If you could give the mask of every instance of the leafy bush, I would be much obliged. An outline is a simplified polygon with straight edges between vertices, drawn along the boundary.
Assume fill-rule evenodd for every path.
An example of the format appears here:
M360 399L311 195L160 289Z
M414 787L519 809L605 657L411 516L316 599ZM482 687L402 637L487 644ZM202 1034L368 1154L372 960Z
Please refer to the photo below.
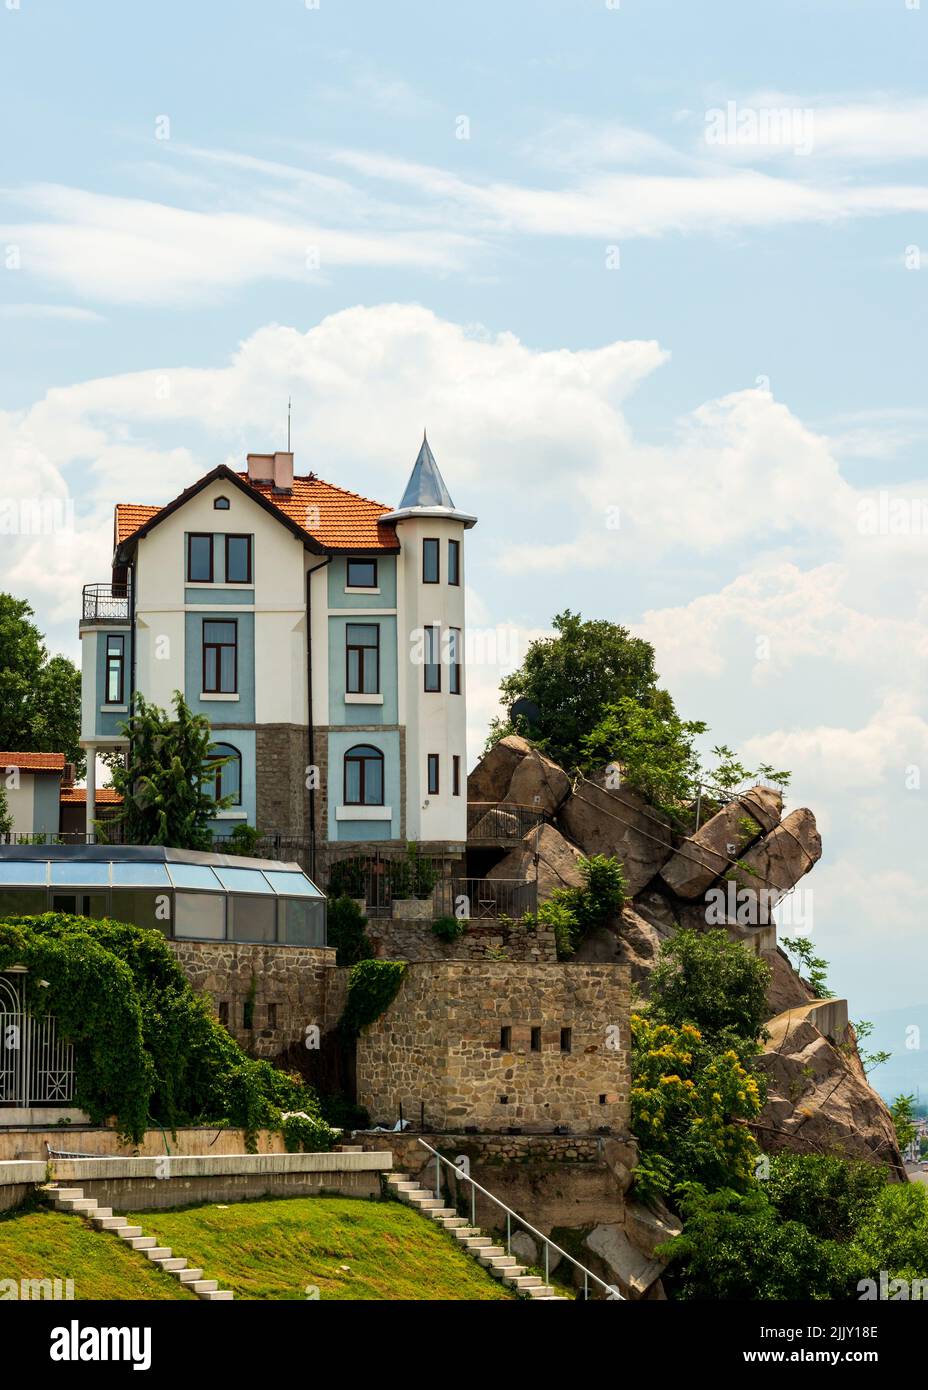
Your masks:
M466 919L459 918L453 915L443 915L432 922L432 930L435 936L447 943L451 943L457 940L466 932L468 923Z
M746 1124L760 1114L765 1097L758 1079L750 1075L733 1049L718 1051L688 1022L678 1028L636 1013L631 1016L631 1127L648 1168L648 1183L670 1197L681 1186L695 1181L713 1190L722 1187L742 1190L751 1183L759 1148Z
M881 1271L887 1271L891 1278L903 1278L910 1281L928 1278L928 1185L914 1183L889 1183L882 1187L857 1229L854 1239L854 1246L864 1267L863 1277L878 1278Z
M288 1114L282 1123L281 1128L286 1150L290 1152L323 1152L331 1149L336 1137L333 1131L325 1121L302 1114Z
M243 823L238 823L230 833L228 837L224 838L220 847L223 852L233 855L247 857L254 857L262 837L259 831L253 826Z
M658 1248L661 1255L672 1260L666 1280L671 1296L690 1299L816 1300L848 1297L860 1278L862 1266L854 1249L831 1240L821 1240L797 1220L782 1221L759 1187L743 1194L728 1189L710 1193L696 1184L684 1196L681 1204L685 1225L683 1233Z
M338 898L344 896L359 899L366 898L370 861L362 856L336 861L330 868L327 890L330 898Z
M621 764L624 780L656 806L673 811L692 796L694 783L698 780L699 762L694 745L695 738L706 731L707 725L698 721L687 722L627 697L606 707L599 722L581 741L582 754L581 769L589 772L614 760Z
M404 859L390 862L390 885L393 898L429 898L437 881L438 874L430 858L420 856L417 845L413 842L408 842Z
M360 961L351 968L347 1001L338 1027L345 1037L357 1037L363 1027L373 1022L382 1015L392 1002L400 987L407 968L407 962L368 959Z
M658 962L651 975L651 1013L654 1018L678 1028L687 1023L695 1025L706 1039L722 1046L736 1045L743 1054L745 1044L755 1044L761 1035L766 1008L766 992L770 971L765 962L737 942L730 942L724 929L702 932L682 930L662 945Z
M613 856L596 855L586 858L581 857L578 867L585 886L579 892L576 910L579 923L584 933L601 926L621 911L627 897L627 881L622 864Z
M787 1153L775 1156L770 1161L770 1173L764 1184L765 1194L783 1221L798 1221L820 1239L850 1240L888 1181L888 1171L881 1166L863 1161L851 1161L828 1155L799 1155Z
M366 932L368 920L354 899L346 895L329 901L327 911L327 936L329 944L337 949L337 966L351 966L361 960L372 958L374 951Z
M832 992L828 986L826 977L829 963L823 958L815 954L811 938L783 936L781 940L782 947L794 958L797 968L801 967L805 973L804 977L816 998L831 998Z
M193 991L161 933L122 923L52 913L37 917L16 917L0 922L0 970L15 964L26 965L27 1004L34 1014L52 1013L75 1052L75 1102L98 1125L114 1115L121 1134L138 1143L151 1117L169 1129L183 1123L227 1121L246 1130L250 1143L257 1129L278 1127L282 1110L319 1114L317 1098L309 1087L266 1062L249 1058L213 1016L207 998Z

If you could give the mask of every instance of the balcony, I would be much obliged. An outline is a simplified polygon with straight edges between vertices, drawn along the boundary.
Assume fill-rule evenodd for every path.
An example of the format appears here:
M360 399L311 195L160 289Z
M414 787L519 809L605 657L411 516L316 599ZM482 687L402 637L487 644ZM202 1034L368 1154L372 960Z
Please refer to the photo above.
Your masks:
M475 846L504 848L517 845L531 831L538 829L545 822L545 813L539 808L507 803L468 802L467 811L467 843Z
M130 615L130 597L128 583L102 583L85 585L82 594L82 622L96 624L128 624Z

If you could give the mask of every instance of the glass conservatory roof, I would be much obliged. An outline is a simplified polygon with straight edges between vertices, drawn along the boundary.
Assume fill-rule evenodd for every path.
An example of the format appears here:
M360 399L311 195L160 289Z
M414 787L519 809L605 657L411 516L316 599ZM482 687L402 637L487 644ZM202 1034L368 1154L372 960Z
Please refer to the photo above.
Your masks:
M0 886L132 888L175 889L237 894L323 898L323 894L298 864L178 850L153 846L0 846Z

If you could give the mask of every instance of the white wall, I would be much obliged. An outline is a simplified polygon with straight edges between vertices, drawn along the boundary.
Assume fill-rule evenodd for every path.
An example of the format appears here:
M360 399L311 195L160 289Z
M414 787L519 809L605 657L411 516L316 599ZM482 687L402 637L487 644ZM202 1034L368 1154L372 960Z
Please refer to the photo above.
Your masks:
M8 806L13 822L13 831L19 834L30 834L34 832L35 776L31 773L22 769L19 773L19 788L7 787L5 769L0 768Z

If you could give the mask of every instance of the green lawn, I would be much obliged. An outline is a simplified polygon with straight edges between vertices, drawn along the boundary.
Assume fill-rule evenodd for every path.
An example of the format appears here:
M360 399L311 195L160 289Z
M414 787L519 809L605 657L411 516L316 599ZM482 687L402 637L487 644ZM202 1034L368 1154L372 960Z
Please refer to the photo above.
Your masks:
M94 1230L79 1217L59 1212L45 1206L3 1213L0 1217L0 1279L73 1279L75 1300L123 1299L128 1300L195 1299L195 1295L186 1290L173 1278L130 1249L114 1235Z
M456 1245L452 1238L429 1220L397 1202L328 1197L309 1197L254 1201L143 1212L129 1219L204 1270L204 1277L215 1278L239 1298L259 1300L305 1300L314 1286L321 1300L464 1300L509 1299L515 1296Z

